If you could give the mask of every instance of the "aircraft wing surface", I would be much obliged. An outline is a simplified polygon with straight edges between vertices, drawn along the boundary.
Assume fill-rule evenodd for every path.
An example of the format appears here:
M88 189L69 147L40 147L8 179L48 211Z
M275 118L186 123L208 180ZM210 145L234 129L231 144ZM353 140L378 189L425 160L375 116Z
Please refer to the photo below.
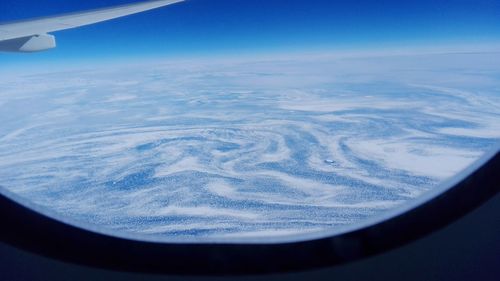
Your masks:
M48 49L55 47L55 37L46 33L69 29L92 24L150 10L184 1L185 0L155 0L151 1L144 1L137 3L74 13L51 17L47 17L11 23L0 24L0 51L16 51L23 52L28 51L38 51ZM52 40L54 46L49 46ZM19 47L17 51L16 47Z

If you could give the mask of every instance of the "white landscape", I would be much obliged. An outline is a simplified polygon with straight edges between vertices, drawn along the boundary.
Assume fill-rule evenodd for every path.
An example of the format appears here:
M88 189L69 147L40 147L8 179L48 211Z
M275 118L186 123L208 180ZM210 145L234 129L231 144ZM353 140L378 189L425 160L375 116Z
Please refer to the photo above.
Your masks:
M500 138L500 53L457 53L301 58L212 62L160 63L142 66L100 67L46 73L10 75L0 81L0 185L36 203L78 221L95 224L122 231L169 237L254 237L304 233L358 222L413 199L464 169L497 144Z

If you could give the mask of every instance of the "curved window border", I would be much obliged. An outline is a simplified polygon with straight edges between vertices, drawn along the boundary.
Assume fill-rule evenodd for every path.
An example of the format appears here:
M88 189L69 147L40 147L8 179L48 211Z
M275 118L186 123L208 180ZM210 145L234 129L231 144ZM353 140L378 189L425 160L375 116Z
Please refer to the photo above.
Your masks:
M259 274L305 270L342 264L387 251L415 240L443 227L460 218L500 192L500 144L495 149L486 154L464 171L415 199L391 211L386 212L357 224L311 234L258 239L167 239L160 237L138 235L111 231L92 225L74 222L51 211L40 207L0 186L0 240L15 247L45 256L69 262L96 267L123 271L195 275Z

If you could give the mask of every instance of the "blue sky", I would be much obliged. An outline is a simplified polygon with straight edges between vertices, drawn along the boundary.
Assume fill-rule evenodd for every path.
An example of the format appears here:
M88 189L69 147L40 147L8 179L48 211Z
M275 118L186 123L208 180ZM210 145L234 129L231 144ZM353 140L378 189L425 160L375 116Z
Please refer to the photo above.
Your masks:
M377 1L359 0L341 1L323 0L189 0L184 3L88 27L56 33L58 41L58 50L28 55L0 54L0 61L6 66L9 62L72 61L152 57L199 56L254 54L278 52L321 52L350 49L367 50L374 48L466 44L487 44L500 41L500 0L468 0L446 1L381 0ZM1 0L0 5L0 22L36 17L134 2L129 0Z

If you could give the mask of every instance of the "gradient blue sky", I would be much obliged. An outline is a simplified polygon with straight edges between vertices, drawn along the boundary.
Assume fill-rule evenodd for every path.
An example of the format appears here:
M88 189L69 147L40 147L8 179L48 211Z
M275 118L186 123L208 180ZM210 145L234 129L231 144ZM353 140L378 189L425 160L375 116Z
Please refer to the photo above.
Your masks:
M29 62L134 58L162 56L198 56L252 54L279 52L321 52L334 50L382 48L386 47L447 45L460 44L485 44L500 42L500 0L460 0L454 1L438 0L381 0L377 1L357 0L343 1L319 0L189 0L183 3L153 11L91 26L56 33L58 41L58 48L48 52L26 55L0 53L0 64ZM134 2L129 0L1 0L0 5L0 22L50 15Z

